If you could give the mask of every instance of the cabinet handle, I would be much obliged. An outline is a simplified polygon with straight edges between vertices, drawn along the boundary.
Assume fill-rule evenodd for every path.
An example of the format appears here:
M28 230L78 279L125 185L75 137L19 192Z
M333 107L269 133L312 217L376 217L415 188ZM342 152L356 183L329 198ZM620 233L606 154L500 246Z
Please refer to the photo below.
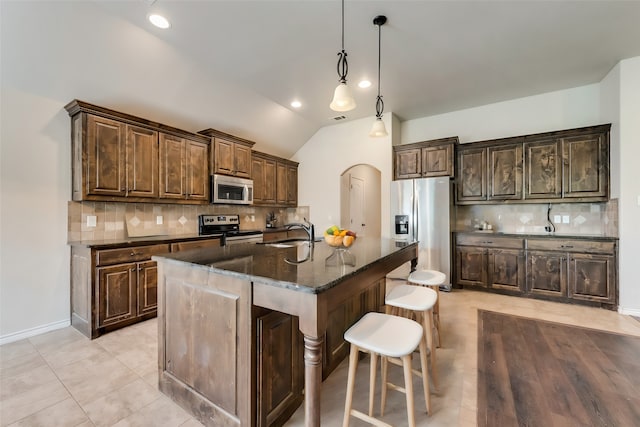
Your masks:
M482 243L486 244L491 244L494 242L490 241L486 241Z
M134 268L130 268L132 269L129 271L134 272L136 271L136 267L132 267Z
M561 248L570 248L568 249L575 247L572 245L561 245Z
M136 256L136 253L132 251L130 255L131 257Z

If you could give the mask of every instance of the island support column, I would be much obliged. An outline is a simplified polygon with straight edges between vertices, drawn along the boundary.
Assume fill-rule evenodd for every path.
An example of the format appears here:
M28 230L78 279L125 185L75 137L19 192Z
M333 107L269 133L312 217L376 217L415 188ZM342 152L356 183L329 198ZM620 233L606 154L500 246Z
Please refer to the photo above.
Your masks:
M320 399L322 378L322 351L323 339L304 335L304 342L305 381L305 427L320 427L321 411Z

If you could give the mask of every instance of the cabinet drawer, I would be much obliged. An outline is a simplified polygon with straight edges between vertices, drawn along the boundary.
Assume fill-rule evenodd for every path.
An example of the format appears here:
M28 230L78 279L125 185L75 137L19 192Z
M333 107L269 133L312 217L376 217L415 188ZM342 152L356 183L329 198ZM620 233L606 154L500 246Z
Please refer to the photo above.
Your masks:
M544 250L549 251L572 252L607 254L611 255L615 254L615 242L592 241L582 240L556 239L527 239L527 248L530 250Z
M212 247L220 247L220 238L214 238L216 239L211 239L192 241L175 243L171 244L171 252L175 252L193 249Z
M126 248L110 249L100 250L96 252L96 265L99 266L128 262L149 260L154 255L156 255L169 252L169 245L165 244L157 244L159 245L139 246L134 246Z
M456 244L460 246L480 246L489 248L494 247L513 249L524 249L524 239L509 237L503 237L494 235L490 233L480 233L477 235L470 235L468 234L456 236Z

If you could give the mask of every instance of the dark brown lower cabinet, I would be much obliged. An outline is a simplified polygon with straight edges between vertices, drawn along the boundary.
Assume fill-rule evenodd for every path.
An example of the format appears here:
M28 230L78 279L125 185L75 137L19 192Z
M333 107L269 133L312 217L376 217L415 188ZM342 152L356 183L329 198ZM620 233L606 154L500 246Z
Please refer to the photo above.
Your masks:
M490 235L460 235L456 235L455 263L456 279L456 285L498 289L519 293L524 292L525 278L525 267L524 244L523 239L519 238L502 237Z
M281 425L293 414L303 401L304 378L303 337L299 330L297 317L279 312L254 307L256 334L256 388L257 392L256 423L258 427Z
M253 306L255 354L255 368L254 385L255 407L254 411L257 426L264 427L282 426L304 401L304 351L303 336L299 330L297 317ZM348 354L349 348L343 338L344 332L368 311L380 311L384 302L384 282L380 281L376 286L344 302L329 314L330 320L324 341L323 364L323 379L326 379Z
M582 303L616 309L618 299L617 282L617 239L587 239L563 238L552 236L541 238L534 237L520 238L504 236L484 236L479 233L456 233L455 242L455 285L497 290L520 295L554 300L562 302ZM515 245L527 249L514 249ZM496 248L497 245L510 247Z

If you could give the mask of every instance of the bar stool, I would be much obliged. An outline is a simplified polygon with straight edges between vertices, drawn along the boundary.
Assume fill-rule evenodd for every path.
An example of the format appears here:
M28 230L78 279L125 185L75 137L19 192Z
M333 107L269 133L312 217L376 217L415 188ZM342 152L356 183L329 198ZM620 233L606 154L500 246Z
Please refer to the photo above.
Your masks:
M425 402L428 412L430 412L430 403L428 392L428 370L426 360L426 348L423 337L424 333L422 327L415 321L401 317L373 312L364 315L361 319L345 332L344 337L351 345L350 350L347 389L343 422L343 427L348 427L351 415L377 426L393 427L381 420L373 417L373 400L375 389L375 381L377 360L377 356L399 358L402 363L404 373L405 385L404 389L394 385L394 389L405 393L406 397L408 421L410 427L415 426L411 360L412 355L416 348L420 347L420 357L423 374L423 386L425 390ZM369 411L368 415L352 408L355 378L360 350L369 353L371 357L370 370ZM383 383L383 391L387 385Z
M441 335L439 311L439 286L446 281L446 275L440 271L432 270L418 270L411 273L410 274L407 280L410 283L423 286L426 286L434 290L437 294L437 300L433 310L434 324L436 332L436 346L441 347Z
M406 310L411 312L403 316L411 318L414 314L417 321L422 324L424 332L423 338L430 353L430 360L431 374L434 385L437 389L436 353L433 339L434 317L434 308L438 298L438 294L433 289L426 287L402 284L395 286L385 298L386 313L394 315L403 315L400 310ZM384 382L385 369L385 365L383 360L382 370ZM414 374L421 376L420 372L414 370Z

